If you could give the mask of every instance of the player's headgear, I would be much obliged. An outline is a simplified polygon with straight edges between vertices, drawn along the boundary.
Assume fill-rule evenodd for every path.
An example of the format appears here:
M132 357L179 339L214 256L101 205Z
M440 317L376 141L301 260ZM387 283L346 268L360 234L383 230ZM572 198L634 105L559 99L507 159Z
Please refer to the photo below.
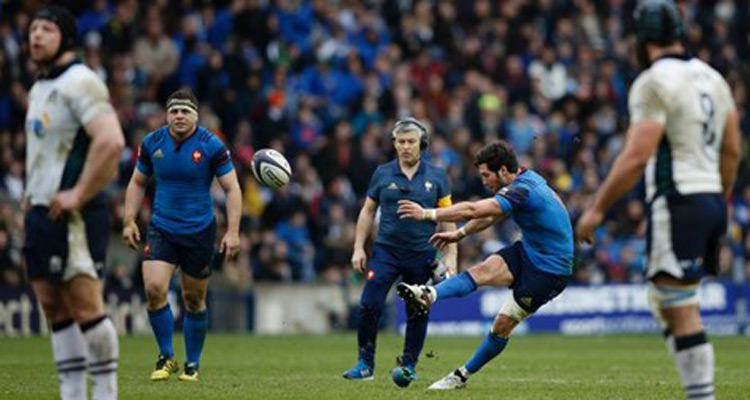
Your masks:
M672 0L641 0L634 11L634 23L637 42L636 51L640 63L646 66L650 65L646 50L646 43L652 43L658 45L667 46L684 39L685 33L685 26L679 11L677 7Z
M77 30L77 24L75 16L65 8L55 5L48 5L41 9L35 14L34 19L42 19L50 21L57 25L61 33L61 42L58 50L52 60L53 62L59 58L66 51L74 50L76 44Z
M392 131L392 138L395 140L396 134L416 129L420 135L420 150L423 151L427 149L429 145L430 141L429 133L426 127L420 121L416 119L411 117L406 117L408 118L401 119L396 122Z
M169 113L170 108L177 107L184 107L192 111L197 114L198 112L198 101L196 96L189 90L185 89L181 89L172 93L168 98L166 102L166 108Z

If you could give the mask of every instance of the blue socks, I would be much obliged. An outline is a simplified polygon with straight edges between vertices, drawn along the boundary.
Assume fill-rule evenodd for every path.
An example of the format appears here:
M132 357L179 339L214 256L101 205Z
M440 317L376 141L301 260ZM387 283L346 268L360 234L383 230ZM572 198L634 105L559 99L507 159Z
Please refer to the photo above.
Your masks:
M478 371L487 363L502 352L505 348L508 342L509 338L505 338L497 336L489 332L474 354L465 366L467 371L472 374Z
M467 270L464 272L440 283L435 287L437 292L437 299L440 300L449 298L466 296L477 289L477 285Z
M186 350L186 363L198 366L200 362L200 357L205 339L206 334L208 327L208 317L207 310L202 310L204 311L194 312L186 311L183 325Z
M174 317L169 304L168 304L160 309L153 311L148 311L149 318L155 338L158 344L161 355L172 357L174 356L172 341L172 336L174 328Z

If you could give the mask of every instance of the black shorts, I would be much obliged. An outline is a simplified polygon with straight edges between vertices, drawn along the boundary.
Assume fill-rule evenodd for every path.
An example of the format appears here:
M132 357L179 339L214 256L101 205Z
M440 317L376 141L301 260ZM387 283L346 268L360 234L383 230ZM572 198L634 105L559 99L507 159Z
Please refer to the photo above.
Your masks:
M97 197L80 211L67 213L57 221L48 218L49 208L44 206L34 206L25 214L25 240L23 250L26 263L26 273L29 280L45 280L53 284L59 284L82 274L99 280L103 275L110 230L108 209L105 202Z
M562 292L570 280L570 276L550 274L539 269L533 265L525 251L521 242L517 241L513 244L500 250L496 254L502 257L513 276L514 280L510 286L516 303L525 310L532 313L537 311L540 307L551 300Z
M650 206L648 216L647 250L648 258L648 275L650 279L659 274L666 274L688 282L700 280L704 275L717 275L721 241L727 230L727 211L726 202L720 193L708 193L706 194L674 195L658 197Z
M159 229L150 224L148 228L144 258L153 261L163 261L177 266L186 274L197 279L207 279L211 274L215 251L216 225L213 221L208 227L198 232L190 234L172 234Z

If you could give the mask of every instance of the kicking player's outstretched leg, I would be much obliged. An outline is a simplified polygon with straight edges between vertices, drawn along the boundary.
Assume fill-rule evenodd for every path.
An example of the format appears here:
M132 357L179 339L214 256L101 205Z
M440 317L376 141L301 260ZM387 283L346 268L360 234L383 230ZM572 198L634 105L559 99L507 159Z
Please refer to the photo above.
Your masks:
M167 262L151 260L144 262L142 267L146 296L148 304L148 316L159 350L159 354L151 377L151 381L161 381L168 380L171 376L179 371L179 366L174 357L173 342L174 316L167 300L169 284L175 266Z
M179 377L179 381L188 381L195 382L199 380L198 375L200 364L200 359L208 327L208 315L205 300L208 283L208 279L195 278L183 273L182 279L183 285L183 298L187 309L184 318L184 336L186 352L186 361L183 373Z
M411 307L423 313L427 312L434 302L445 299L465 296L471 293L481 286L510 286L513 282L513 276L503 258L498 255L492 255L482 262L472 267L467 271L443 281L436 286L424 285L411 285L402 283L397 286L397 294Z

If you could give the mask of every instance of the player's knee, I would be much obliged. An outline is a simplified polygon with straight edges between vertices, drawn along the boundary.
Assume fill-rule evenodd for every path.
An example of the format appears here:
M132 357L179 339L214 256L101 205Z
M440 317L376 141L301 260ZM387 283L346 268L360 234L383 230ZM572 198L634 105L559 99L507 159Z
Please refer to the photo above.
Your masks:
M149 304L149 308L153 310L159 308L165 304L167 300L167 294L168 288L161 284L157 282L146 282L145 287L146 297Z
M66 308L62 302L58 301L54 301L50 299L40 299L40 304L43 310L45 316L47 320L51 323L53 323L70 319L72 316L68 312Z
M501 337L509 337L515 327L519 322L515 320L506 315L501 314L495 320L491 329L491 333L496 336Z
M184 291L183 298L186 307L188 311L195 312L205 309L205 296L203 292L199 291Z

